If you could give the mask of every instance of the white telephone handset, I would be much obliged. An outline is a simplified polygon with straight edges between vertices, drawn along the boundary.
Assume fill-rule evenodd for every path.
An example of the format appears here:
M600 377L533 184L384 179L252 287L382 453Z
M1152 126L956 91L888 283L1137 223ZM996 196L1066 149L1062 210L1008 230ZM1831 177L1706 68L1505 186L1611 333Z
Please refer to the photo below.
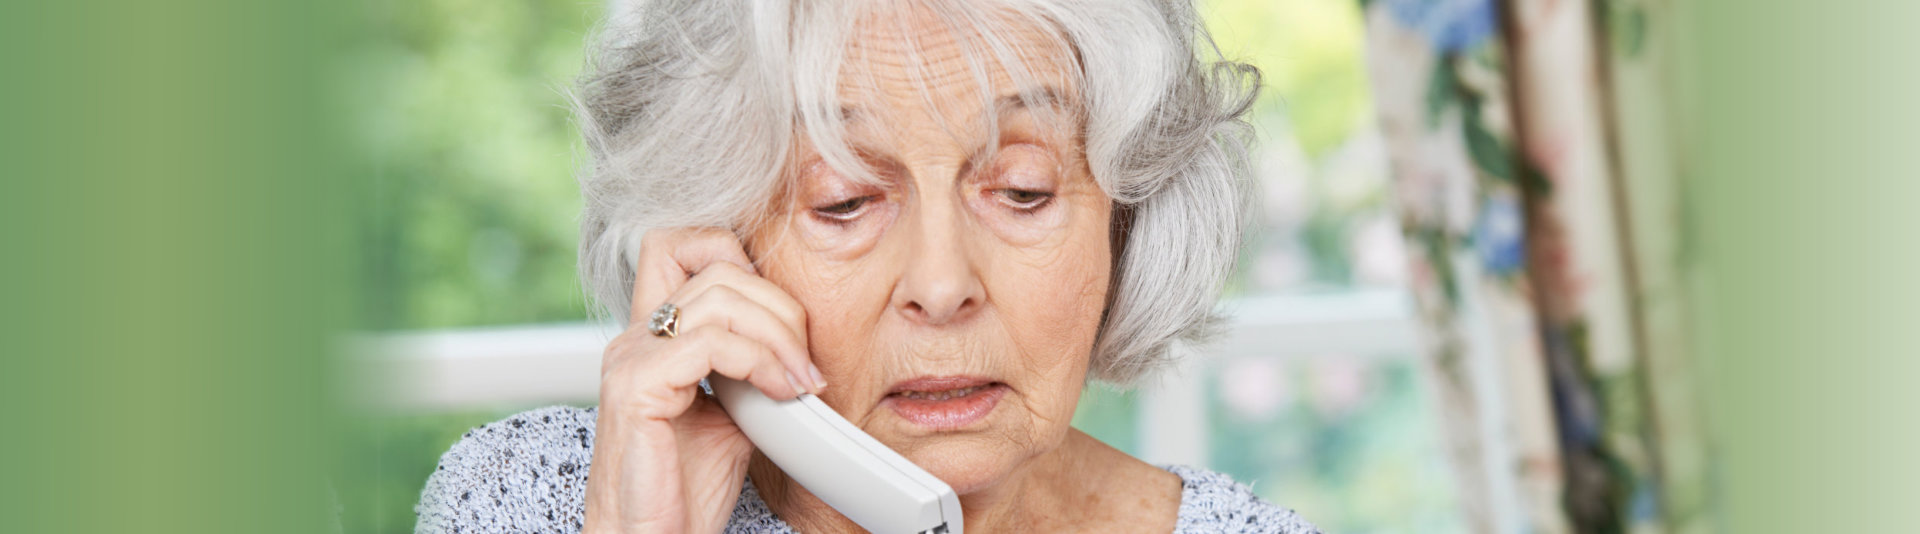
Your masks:
M751 384L712 374L707 380L708 386L736 424L764 455L810 492L865 529L880 534L912 533L963 534L961 508L955 492L946 484L860 430L810 393L789 401L773 401Z

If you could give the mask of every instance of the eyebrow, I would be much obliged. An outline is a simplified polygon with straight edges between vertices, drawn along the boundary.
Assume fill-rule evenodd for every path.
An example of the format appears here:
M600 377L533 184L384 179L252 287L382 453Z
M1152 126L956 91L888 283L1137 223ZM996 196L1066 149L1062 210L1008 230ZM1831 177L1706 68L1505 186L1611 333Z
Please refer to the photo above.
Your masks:
M1052 108L1058 111L1065 111L1066 103L1059 90L1051 86L1042 86L1030 90L1008 95L1004 95L996 99L995 104L996 113L1003 116L1008 113L1035 105Z
M996 115L1003 117L1010 113L1036 106L1050 108L1060 112L1068 111L1066 100L1058 88L1048 85L997 97L994 102L993 108ZM854 106L843 106L839 109L842 122L855 122L864 115L863 110Z

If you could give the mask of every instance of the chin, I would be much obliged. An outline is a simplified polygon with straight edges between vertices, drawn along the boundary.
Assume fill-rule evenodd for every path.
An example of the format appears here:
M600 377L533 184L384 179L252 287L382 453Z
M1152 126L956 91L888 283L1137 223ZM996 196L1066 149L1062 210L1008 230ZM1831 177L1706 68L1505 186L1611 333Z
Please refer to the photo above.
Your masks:
M959 495L965 495L994 487L1010 477L1024 461L1043 452L1030 450L1007 439L1007 433L989 432L980 434L950 435L916 439L910 449L903 451L903 456L947 484Z
M994 487L1007 478L1017 463L974 444L956 443L942 443L937 445L923 448L907 457L946 483L959 495L966 495Z

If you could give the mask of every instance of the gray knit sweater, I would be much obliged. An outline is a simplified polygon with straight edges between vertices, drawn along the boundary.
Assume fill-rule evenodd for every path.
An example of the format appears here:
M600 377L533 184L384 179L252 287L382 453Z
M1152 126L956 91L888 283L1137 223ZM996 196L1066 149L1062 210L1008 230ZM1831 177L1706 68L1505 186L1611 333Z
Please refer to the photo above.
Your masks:
M416 533L521 533L578 532L582 528L586 479L591 459L596 412L593 408L551 407L524 412L470 431L444 455L425 486L418 506ZM1200 468L1172 466L1165 468L1183 479L1184 484L1175 533L1237 533L1318 534L1318 530L1290 510L1275 506L1223 475ZM791 534L793 529L769 510L750 480L745 483L725 532L732 534Z

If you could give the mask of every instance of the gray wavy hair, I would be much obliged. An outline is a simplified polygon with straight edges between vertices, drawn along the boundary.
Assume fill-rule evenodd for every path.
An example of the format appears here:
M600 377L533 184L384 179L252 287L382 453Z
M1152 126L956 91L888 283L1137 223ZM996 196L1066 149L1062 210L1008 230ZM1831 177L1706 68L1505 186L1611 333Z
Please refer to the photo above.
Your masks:
M639 238L650 228L718 226L746 233L769 213L796 143L809 142L835 170L854 177L870 175L844 141L838 97L840 74L848 41L870 2L784 2L753 0L654 0L608 18L594 40L589 67L574 94L575 111L591 160L579 176L584 205L579 254L580 275L598 312L627 323ZM1072 56L1056 58L1078 85L1076 109L1089 170L1114 203L1114 280L1090 365L1090 376L1126 388L1177 359L1180 344L1204 341L1218 331L1215 301L1235 262L1249 197L1246 159L1253 131L1244 118L1259 89L1259 72L1251 66L1223 60L1188 1L1015 0L1000 2L914 2L956 30L978 83L986 87L985 62L994 61L1019 81L1033 72L1005 37L1013 27L1041 28Z

